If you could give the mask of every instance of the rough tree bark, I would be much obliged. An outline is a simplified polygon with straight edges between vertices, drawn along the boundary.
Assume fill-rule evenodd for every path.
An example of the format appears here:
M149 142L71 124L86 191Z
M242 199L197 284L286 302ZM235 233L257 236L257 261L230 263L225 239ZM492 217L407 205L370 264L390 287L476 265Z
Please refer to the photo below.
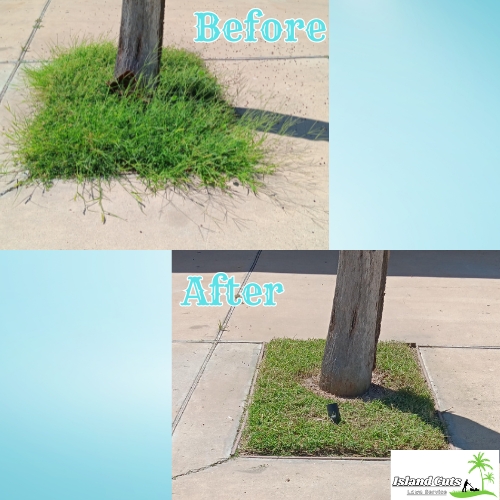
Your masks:
M319 385L321 389L337 396L351 397L358 396L366 392L370 386L372 374L376 361L376 347L380 333L389 251L341 251L339 261L336 286L332 312L323 360Z
M163 35L165 0L123 0L119 43L114 75L115 79L118 83L128 83L137 80L141 74L144 82L150 81L159 74Z

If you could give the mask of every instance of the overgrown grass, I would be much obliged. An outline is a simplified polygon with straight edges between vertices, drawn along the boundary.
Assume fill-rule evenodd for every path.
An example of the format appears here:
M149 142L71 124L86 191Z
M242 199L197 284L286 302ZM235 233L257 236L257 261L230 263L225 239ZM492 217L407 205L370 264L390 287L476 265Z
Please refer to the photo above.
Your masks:
M54 49L51 59L38 67L26 67L25 73L30 90L30 102L33 112L26 118L16 117L9 137L15 144L12 161L16 168L27 170L28 179L49 186L57 179L84 181L97 179L110 180L128 174L137 174L153 191L171 185L185 184L196 179L201 185L225 188L232 178L254 190L258 187L258 175L273 172L273 165L266 164L265 136L255 133L256 128L271 127L254 116L238 119L224 96L224 89L198 56L183 50L163 48L161 73L155 90L147 89L132 95L119 95L110 91L107 82L112 80L117 48L111 42L85 42L66 49Z
M441 423L435 412L433 399L421 372L413 349L405 344L380 342L377 351L377 375L381 380L380 384L385 390L380 392L380 399L365 400L361 398L340 400L339 405L342 421L336 426L327 417L326 404L339 400L333 396L329 398L323 397L304 386L304 380L319 374L325 344L325 340L306 340L275 339L268 344L258 377L240 447L240 453L284 456L291 455L305 456L324 455L389 457L390 450L413 449L446 449L447 445Z

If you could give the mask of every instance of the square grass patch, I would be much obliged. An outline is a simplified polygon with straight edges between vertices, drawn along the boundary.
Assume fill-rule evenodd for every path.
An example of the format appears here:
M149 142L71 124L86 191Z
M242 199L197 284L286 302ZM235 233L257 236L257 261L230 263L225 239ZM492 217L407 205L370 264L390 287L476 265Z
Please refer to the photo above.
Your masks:
M225 189L229 181L236 179L255 191L262 175L273 171L264 144L266 134L256 133L257 129L264 132L273 126L273 118L264 119L249 115L238 117L226 96L225 88L209 70L200 57L189 51L167 47L163 49L160 75L155 83L135 92L113 92L107 82L112 82L117 49L112 42L81 42L69 48L54 48L50 60L34 67L28 66L24 71L29 91L30 114L26 117L15 116L13 128L8 135L14 145L10 162L16 170L28 173L26 183L35 182L50 187L55 180L92 181L96 179L108 181L135 174L153 191L169 186L193 183Z
M328 397L315 390L310 382L319 376L326 340L306 340L274 339L266 347L265 355L260 367L253 396L249 406L247 422L242 434L239 453L244 454L287 456L333 456L390 457L390 450L439 449L448 449L443 426L435 410L433 398L420 368L415 350L406 344L394 342L379 342L377 352L377 367L369 394L375 396L349 399ZM333 424L327 416L326 404L338 401L341 417L340 425Z

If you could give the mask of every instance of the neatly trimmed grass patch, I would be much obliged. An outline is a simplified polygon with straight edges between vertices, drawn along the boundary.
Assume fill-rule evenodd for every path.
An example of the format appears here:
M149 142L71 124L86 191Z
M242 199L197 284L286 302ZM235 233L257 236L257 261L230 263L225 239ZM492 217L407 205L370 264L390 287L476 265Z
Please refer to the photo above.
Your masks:
M446 449L447 445L441 422L435 412L433 398L419 367L414 350L404 343L380 342L377 351L377 379L382 389L375 390L376 398L339 399L335 397L326 398L307 388L305 381L319 374L325 345L325 340L306 340L275 339L268 344L258 377L240 447L240 453L283 456L292 455L305 456L324 455L389 457L391 449ZM327 417L326 404L338 401L342 420L339 425L333 424Z
M470 491L464 492L458 491L454 492L450 492L450 496L451 495L458 498L467 498L476 496L483 495L483 494L496 496L495 494L489 491L485 490L481 491Z
M153 191L171 185L184 184L195 180L203 185L225 188L228 181L235 178L255 191L260 174L272 172L273 166L266 163L265 137L255 132L257 125L261 131L264 124L255 117L238 118L224 96L224 89L198 56L183 50L164 47L161 72L156 90L149 89L133 95L119 95L110 91L107 82L112 80L117 48L110 42L88 42L66 49L55 49L51 60L36 67L26 67L25 73L30 90L30 102L33 112L28 118L16 118L9 136L16 145L12 160L16 168L28 171L28 181L41 182L49 187L56 179L84 181L97 179L111 180L126 174L137 174Z

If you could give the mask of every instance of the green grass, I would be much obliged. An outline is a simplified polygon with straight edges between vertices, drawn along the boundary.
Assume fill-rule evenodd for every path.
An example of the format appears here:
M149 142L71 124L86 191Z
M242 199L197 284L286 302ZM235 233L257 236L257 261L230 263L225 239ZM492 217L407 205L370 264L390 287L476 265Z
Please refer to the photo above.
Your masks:
M15 145L11 161L15 168L27 171L27 183L36 182L50 187L56 179L84 181L117 179L124 175L137 174L152 191L171 185L184 185L193 182L225 189L229 180L236 179L255 191L261 174L271 173L274 167L266 162L265 134L256 134L256 128L268 130L273 124L248 116L238 119L224 96L224 88L197 55L183 50L163 48L161 73L154 91L150 88L135 94L125 96L110 92L107 82L112 80L117 48L111 42L84 42L66 49L54 49L50 60L37 67L26 67L25 74L30 91L29 103L33 112L26 118L16 116L9 136Z
M377 351L377 374L382 380L381 385L386 389L381 398L368 401L361 399L340 400L339 405L342 421L337 426L327 418L326 403L338 401L334 396L330 398L323 397L306 388L302 383L304 379L319 374L325 344L325 340L301 340L279 339L270 342L267 346L256 383L255 391L248 412L248 420L242 436L239 452L245 454L275 455L286 456L356 456L389 457L391 449L447 449L447 444L441 422L435 412L433 399L419 368L414 350L405 344L380 342Z
M495 494L486 490L485 490L474 492L470 491L464 492L458 491L454 492L450 492L450 496L451 495L458 498L467 498L476 496L483 495L483 494L496 496Z

